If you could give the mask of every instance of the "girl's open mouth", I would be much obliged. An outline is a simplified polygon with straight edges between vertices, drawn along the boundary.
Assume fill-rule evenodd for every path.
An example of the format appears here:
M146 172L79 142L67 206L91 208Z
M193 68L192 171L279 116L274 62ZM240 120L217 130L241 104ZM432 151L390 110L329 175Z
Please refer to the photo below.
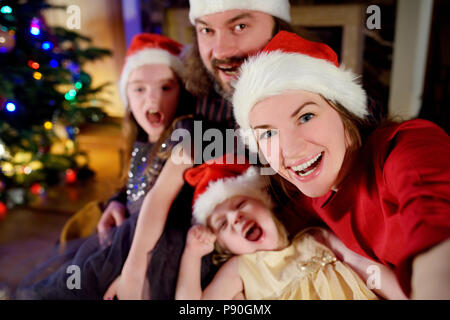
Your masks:
M255 222L248 222L244 227L246 228L245 233L245 237L248 241L252 241L253 242L257 241L262 237L263 233L263 231L261 227Z
M154 126L158 126L162 124L163 120L163 115L161 112L157 111L148 111L147 114L147 118L151 125Z

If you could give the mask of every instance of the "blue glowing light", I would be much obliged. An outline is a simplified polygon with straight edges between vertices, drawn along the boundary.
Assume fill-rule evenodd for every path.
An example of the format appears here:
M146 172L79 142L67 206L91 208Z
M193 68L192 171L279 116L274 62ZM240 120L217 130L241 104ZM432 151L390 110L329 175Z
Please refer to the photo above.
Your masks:
M0 10L1 13L6 14L11 14L12 12L12 8L9 6L3 6Z
M36 36L40 35L40 31L39 27L33 26L30 29L30 33L35 36Z
M16 109L16 105L14 103L10 102L9 101L6 105L6 110L10 112L14 112Z
M53 48L53 44L50 42L47 41L43 42L41 47L42 49L47 51L48 50L49 50Z
M59 65L58 61L54 59L52 59L49 64L51 64L49 65L53 68L57 68Z

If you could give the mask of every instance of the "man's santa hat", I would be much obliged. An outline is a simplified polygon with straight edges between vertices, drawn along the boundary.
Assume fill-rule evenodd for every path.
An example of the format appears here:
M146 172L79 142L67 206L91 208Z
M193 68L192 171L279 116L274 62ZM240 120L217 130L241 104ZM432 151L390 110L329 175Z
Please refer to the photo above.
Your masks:
M269 14L273 16L281 19L287 22L291 22L290 11L290 5L289 0L190 0L190 8L189 17L192 24L195 25L195 20L203 16L237 9L244 10L258 11Z
M161 35L146 33L142 33L133 37L132 41L128 49L124 65L122 69L121 76L119 82L119 89L121 98L123 103L126 108L128 107L128 100L126 90L130 74L136 69L144 65L155 64L160 64L170 66L179 76L182 74L183 64L180 56L183 50L183 45L171 39Z
M249 123L249 113L257 103L267 98L285 93L289 91L304 90L319 94L325 98L338 103L355 115L362 118L368 114L366 93L358 81L358 76L352 72L339 65L337 55L330 47L325 44L306 40L295 34L284 31L280 31L260 53L248 59L241 67L241 72L238 81L234 84L235 90L233 97L234 116L241 129L240 133L250 150L257 152L257 143Z
M234 196L245 196L262 201L265 206L272 209L273 205L270 196L265 189L266 187L264 177L259 174L259 169L235 157L231 163L227 163L229 157L226 156L209 161L199 166L186 171L184 177L187 182L195 188L193 200L193 223L206 225L208 218L217 205Z

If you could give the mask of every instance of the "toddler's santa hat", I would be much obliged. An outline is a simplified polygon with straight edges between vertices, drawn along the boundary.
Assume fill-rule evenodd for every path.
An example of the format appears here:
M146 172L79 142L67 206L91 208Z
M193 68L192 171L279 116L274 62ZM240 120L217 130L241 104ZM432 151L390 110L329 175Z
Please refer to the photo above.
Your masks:
M124 65L122 69L121 76L119 82L119 89L121 98L123 103L126 108L128 107L128 102L126 90L129 77L132 71L144 65L153 64L162 64L171 67L180 76L184 67L180 57L183 50L183 45L171 39L161 35L146 33L142 33L133 37L132 41L128 49Z
M237 9L244 10L260 11L281 19L287 22L291 21L290 12L290 5L289 0L190 0L190 8L189 17L192 24L195 25L195 19L203 16Z
M240 133L250 150L257 152L257 144L249 123L249 113L257 103L267 98L296 90L304 90L320 94L325 98L338 103L355 115L362 118L368 115L366 93L357 80L357 76L352 72L339 65L337 55L330 47L325 44L306 40L295 34L284 31L280 31L260 53L248 59L241 67L240 77L234 86L233 105L235 119L241 128Z
M206 224L208 218L217 205L234 196L245 196L262 201L268 208L272 208L273 204L269 195L265 189L265 182L263 176L260 175L257 167L248 164L235 157L231 164L226 162L229 157L226 156L209 161L199 166L186 171L184 177L187 182L195 188L193 200L193 222L199 224Z

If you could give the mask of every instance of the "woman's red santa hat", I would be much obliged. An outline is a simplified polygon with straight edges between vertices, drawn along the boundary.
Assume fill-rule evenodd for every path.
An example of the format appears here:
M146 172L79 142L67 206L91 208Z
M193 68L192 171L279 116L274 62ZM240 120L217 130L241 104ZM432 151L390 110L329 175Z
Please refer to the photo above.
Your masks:
M249 113L256 104L264 99L291 91L304 90L319 94L325 98L338 103L358 117L362 118L368 115L366 92L358 81L358 76L338 64L337 54L330 47L325 44L306 40L295 34L284 31L280 31L260 53L248 59L241 67L241 72L238 81L234 84L235 90L233 97L234 116L241 129L241 136L252 151L257 152L257 144L249 123Z
M234 196L245 196L262 201L268 208L272 208L273 204L269 195L265 189L266 187L264 177L259 174L259 169L249 164L243 159L235 157L230 161L229 157L225 156L223 157L209 161L199 166L186 171L184 177L187 182L195 188L193 200L193 223L206 225L208 218L217 205Z
M127 52L125 62L123 66L119 83L120 96L126 109L128 106L128 100L126 92L129 77L133 70L145 65L158 64L166 65L173 69L179 76L181 76L183 68L181 57L183 49L183 45L171 39L161 35L146 33L142 33L133 37L133 38Z

